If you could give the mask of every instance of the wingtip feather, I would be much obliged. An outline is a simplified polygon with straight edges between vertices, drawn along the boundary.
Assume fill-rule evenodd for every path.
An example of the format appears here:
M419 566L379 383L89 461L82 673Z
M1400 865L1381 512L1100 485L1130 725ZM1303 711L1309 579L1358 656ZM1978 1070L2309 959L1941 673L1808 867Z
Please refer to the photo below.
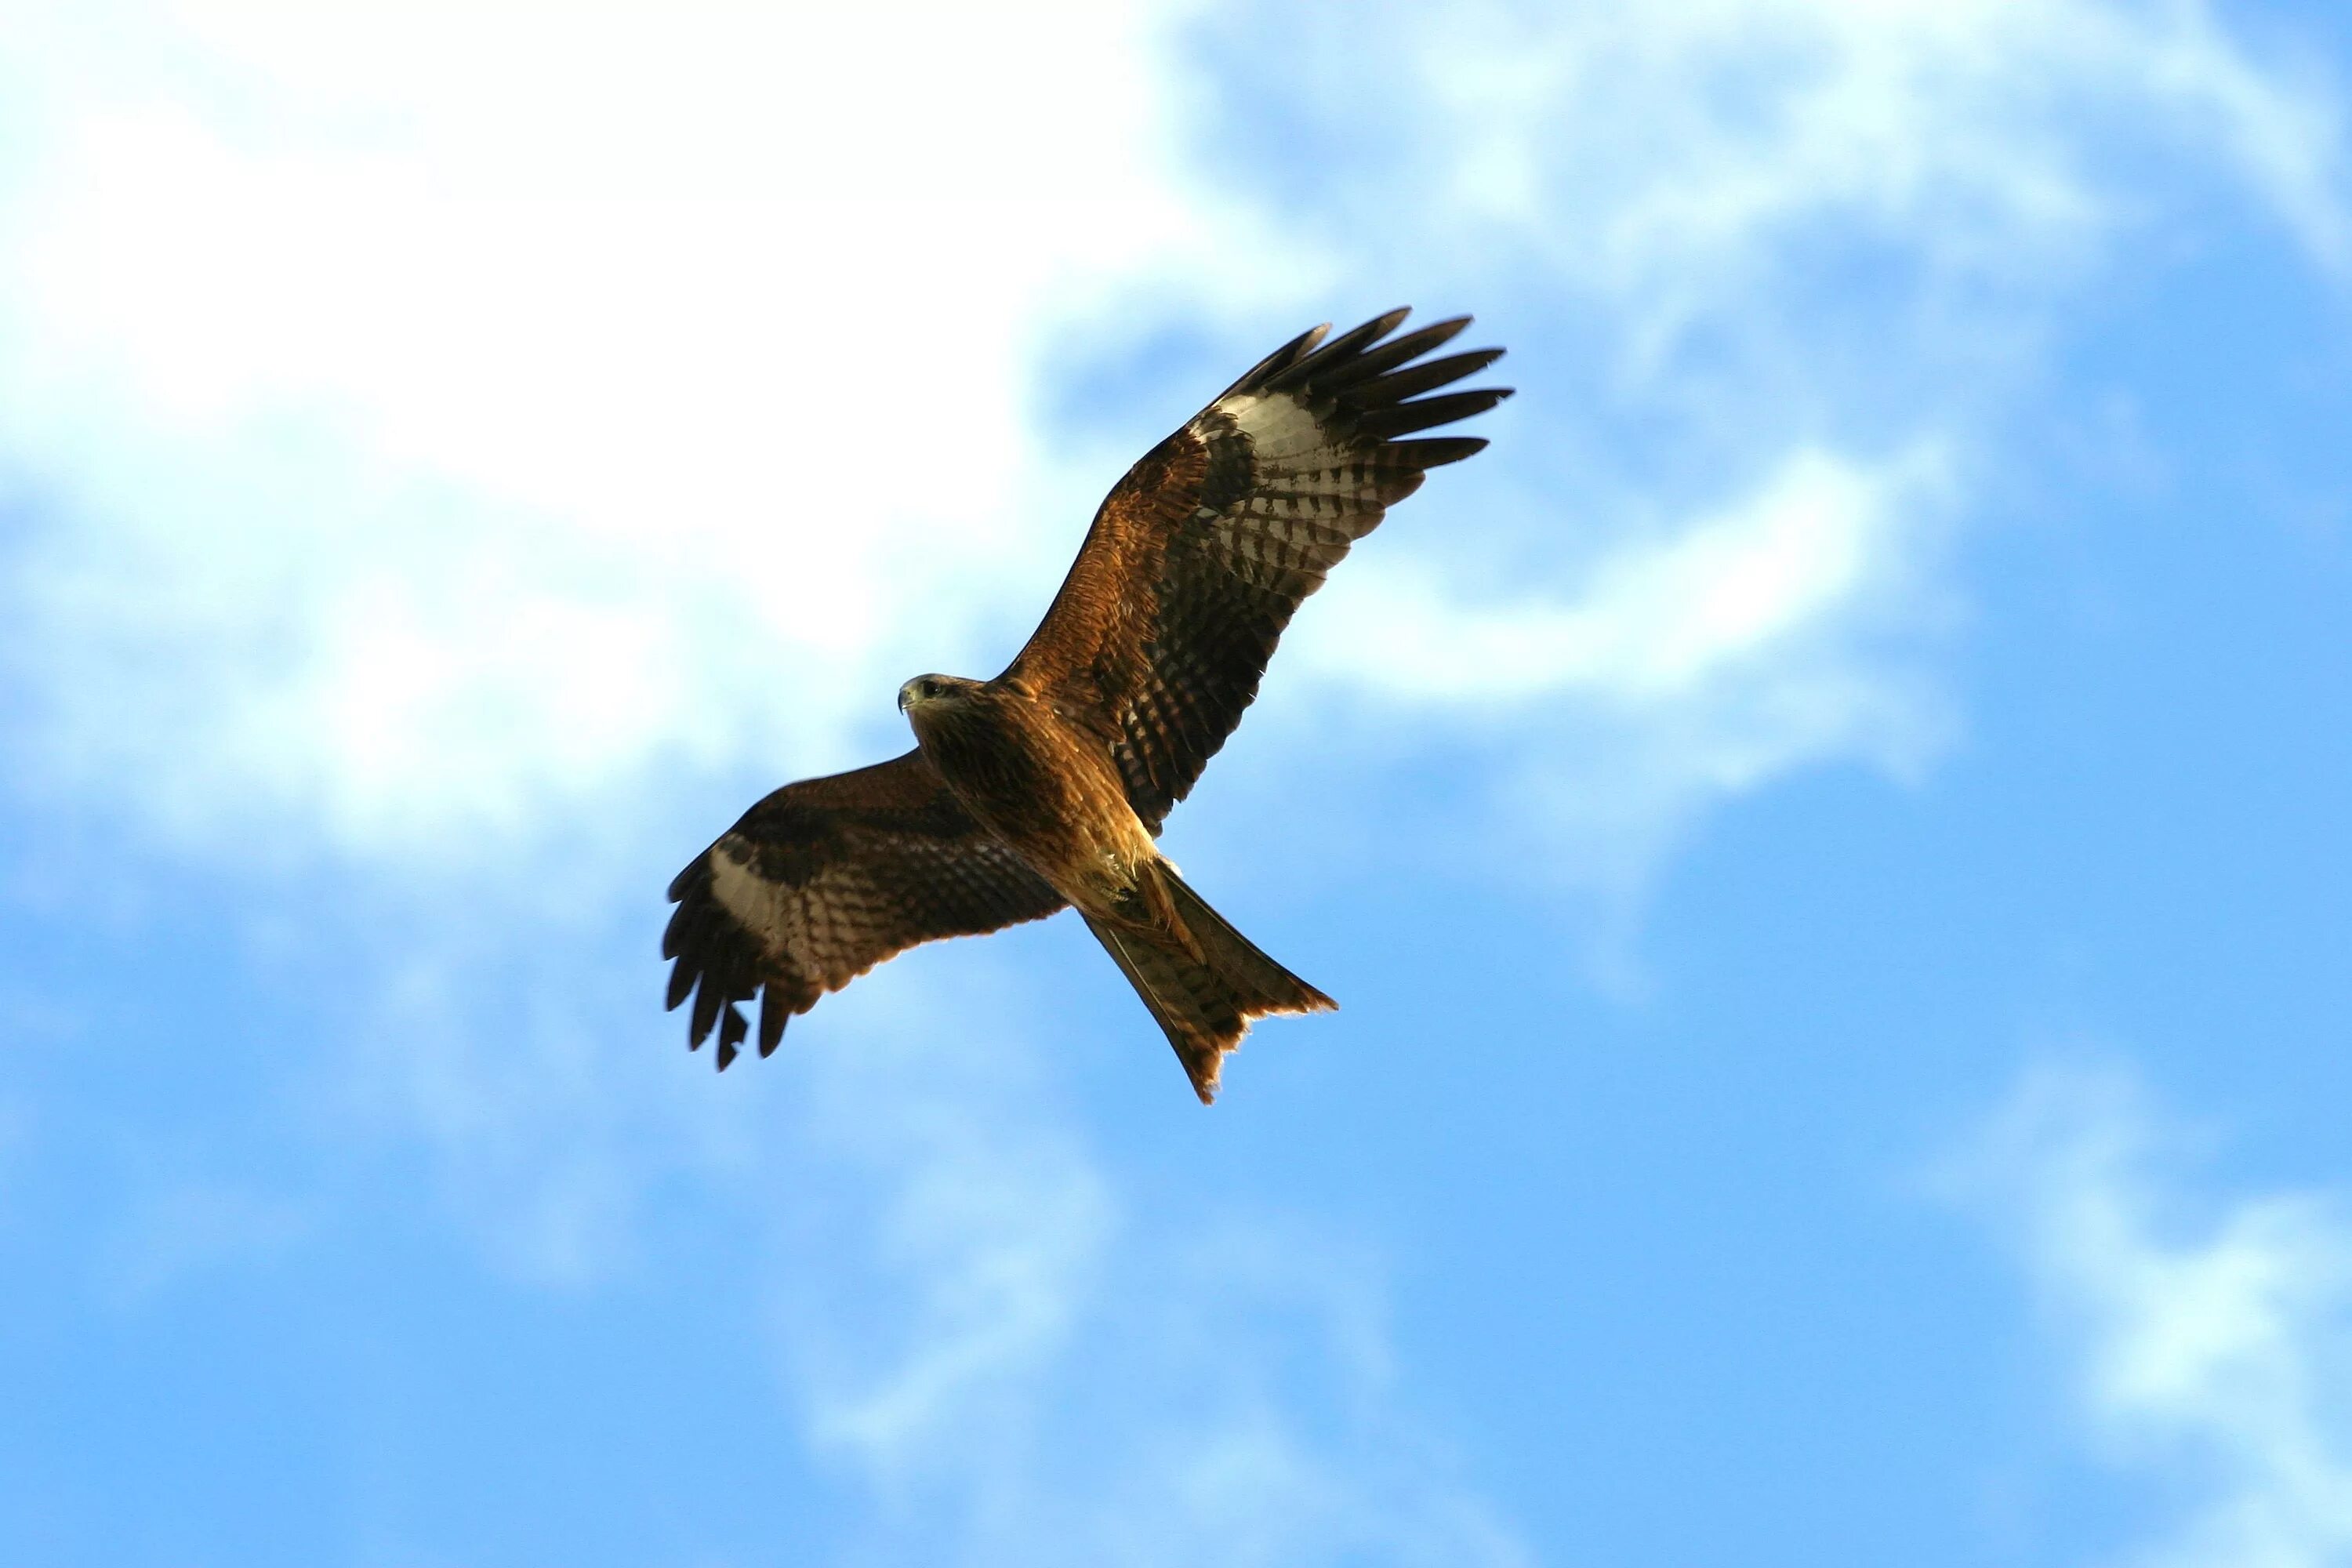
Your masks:
M1509 388L1486 388L1424 398L1372 411L1362 417L1359 427L1365 436L1385 440L1462 420L1487 411L1510 395Z
M771 981L762 988L758 1049L759 1056L764 1059L776 1050L789 1022L791 1012L779 986Z
M1326 390L1336 392L1360 386L1447 344L1470 324L1471 317L1463 316L1434 322L1364 350L1345 363L1329 368L1319 378Z
M716 1070L724 1071L740 1054L740 1046L748 1034L748 1023L742 1012L730 1002L725 1008L721 1019L716 1058Z
M1325 343L1312 353L1297 359L1265 382L1265 391L1276 392L1294 390L1322 374L1343 366L1351 359L1395 331L1410 314L1410 307L1401 307L1365 321Z
M710 1035L718 1021L719 1010L725 1000L722 989L715 975L706 971L701 976L696 994L689 1028L689 1048L698 1048Z
M1485 449L1490 443L1486 437L1457 437L1394 441L1388 444L1385 449L1399 456L1414 468L1423 471L1464 460Z

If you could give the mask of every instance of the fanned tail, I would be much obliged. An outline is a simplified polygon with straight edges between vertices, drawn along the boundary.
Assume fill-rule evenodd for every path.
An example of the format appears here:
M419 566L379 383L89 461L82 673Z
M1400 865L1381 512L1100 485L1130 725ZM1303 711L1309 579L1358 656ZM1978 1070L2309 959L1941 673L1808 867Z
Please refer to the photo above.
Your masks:
M1087 919L1089 928L1120 968L1165 1032L1202 1103L1213 1100L1223 1055L1237 1047L1254 1017L1334 1010L1338 1004L1267 956L1221 917L1162 861L1154 868L1179 925L1173 932L1148 931Z

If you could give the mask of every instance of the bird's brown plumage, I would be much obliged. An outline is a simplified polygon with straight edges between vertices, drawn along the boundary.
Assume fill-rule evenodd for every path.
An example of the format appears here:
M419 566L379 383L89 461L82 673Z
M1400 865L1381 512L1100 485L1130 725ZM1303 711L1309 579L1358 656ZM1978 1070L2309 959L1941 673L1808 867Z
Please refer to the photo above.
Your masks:
M1460 333L1469 319L1445 321L1380 344L1406 317L1400 309L1318 347L1325 328L1307 332L1268 357L1137 463L1106 498L1065 583L1035 633L1007 671L1087 715L1121 768L1136 813L1155 829L1237 725L1291 616L1353 544L1380 523L1387 507L1417 490L1426 469L1468 458L1487 444L1477 437L1395 438L1481 413L1509 395L1496 387L1404 402L1483 370L1502 353L1491 349L1407 364Z
M887 956L927 939L992 931L1075 903L1165 1029L1203 1100L1213 1091L1219 1062L1258 1015L1329 1007L1329 1000L1266 958L1182 885L1149 841L1238 723L1292 615L1345 553L1433 468L1471 456L1486 443L1467 437L1402 438L1482 412L1509 394L1496 387L1425 396L1492 363L1499 349L1425 359L1468 323L1460 318L1390 339L1406 314L1399 310L1324 343L1322 328L1285 344L1133 466L1101 505L1074 565L1036 632L1001 677L985 683L927 677L902 691L919 748L888 763L788 786L761 801L672 883L670 1005L695 997L689 1041L698 1047L716 1029L722 1068L749 1033L738 1004L761 995L761 1054L772 1052L787 1019Z
M694 995L690 1042L698 1047L719 1028L718 1066L731 1063L749 1030L737 1004L761 995L759 1054L773 1052L789 1017L903 949L936 938L988 932L1058 911L1064 900L961 806L919 750L877 765L787 785L762 799L671 882L667 896L677 904L663 940L663 956L675 962L667 1005L674 1008Z

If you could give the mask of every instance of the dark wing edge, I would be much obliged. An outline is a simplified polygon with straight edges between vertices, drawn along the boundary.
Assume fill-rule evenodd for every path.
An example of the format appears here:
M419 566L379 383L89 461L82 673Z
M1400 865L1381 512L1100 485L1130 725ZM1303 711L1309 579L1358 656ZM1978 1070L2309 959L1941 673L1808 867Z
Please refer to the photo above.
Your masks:
M1511 395L1508 387L1432 394L1487 368L1505 353L1496 347L1426 359L1471 324L1465 315L1391 338L1410 312L1397 309L1328 341L1319 326L1262 360L1200 414L1134 465L1105 500L1065 584L1037 630L1006 673L1088 713L1120 767L1131 805L1154 832L1237 726L1292 616L1337 563L1433 468L1471 457L1488 443L1466 436L1402 439L1483 413Z
M789 785L766 796L675 878L667 892L676 908L662 940L662 955L674 963L666 1004L674 1010L693 995L688 1047L697 1049L717 1030L719 1069L731 1064L750 1031L740 1004L760 996L759 1054L772 1054L789 1018L900 951L929 940L982 933L1051 914L1063 906L1059 895L963 809L919 751L886 763Z

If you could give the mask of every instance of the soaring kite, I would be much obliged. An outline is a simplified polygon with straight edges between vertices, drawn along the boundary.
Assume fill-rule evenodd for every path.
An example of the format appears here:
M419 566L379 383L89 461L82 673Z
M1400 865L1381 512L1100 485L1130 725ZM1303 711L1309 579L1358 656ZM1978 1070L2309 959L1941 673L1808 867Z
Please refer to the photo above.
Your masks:
M1136 463L1102 502L1069 574L1028 644L994 680L920 675L898 689L918 745L892 762L789 785L768 795L675 878L662 955L675 961L667 1005L692 999L690 1046L718 1032L717 1066L727 1068L750 1031L740 1004L760 994L759 1054L772 1054L790 1017L897 952L929 940L991 931L1075 906L1166 1033L1202 1101L1213 1100L1223 1059L1259 1016L1329 1010L1337 1005L1259 951L1192 892L1154 846L1164 818L1241 721L1286 623L1334 565L1434 468L1470 457L1487 444L1468 437L1399 439L1485 412L1510 394L1502 387L1424 395L1483 370L1502 355L1498 348L1424 359L1469 324L1461 317L1390 339L1409 313L1399 309L1330 341L1319 326L1278 349Z

